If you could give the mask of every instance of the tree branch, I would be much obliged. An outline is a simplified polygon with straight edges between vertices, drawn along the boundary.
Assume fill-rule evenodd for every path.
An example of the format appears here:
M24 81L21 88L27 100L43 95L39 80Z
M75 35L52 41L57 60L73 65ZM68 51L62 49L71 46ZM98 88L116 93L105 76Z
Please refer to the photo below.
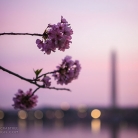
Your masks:
M62 90L71 91L71 90L66 88L62 88L50 87L45 87L49 89Z
M45 75L54 73L59 72L59 70L55 70L57 71L49 72L45 73L37 77L37 79L43 77L41 76L45 76Z
M34 95L35 92L39 89L41 88L39 87L37 88L33 91L33 92L30 97Z
M31 34L33 33L16 33L10 32L12 33L0 33L0 37L2 35L25 35L38 36L43 36L43 34L39 34L35 33Z
M32 82L33 80L25 78L7 69L1 66L0 65L0 69L4 71L17 77L23 80L27 81L31 83L34 83Z
M64 88L48 87L46 87L43 85L38 84L35 80L35 83L34 80L25 78L7 69L1 66L0 65L0 69L10 74L12 74L12 75L17 77L28 82L37 86L38 87L33 93L33 94L40 88L45 88L50 89L61 90L72 91L70 89ZM43 74L43 75L52 73L54 72L50 72ZM42 77L42 74L41 76ZM39 76L39 77L40 77L40 76Z

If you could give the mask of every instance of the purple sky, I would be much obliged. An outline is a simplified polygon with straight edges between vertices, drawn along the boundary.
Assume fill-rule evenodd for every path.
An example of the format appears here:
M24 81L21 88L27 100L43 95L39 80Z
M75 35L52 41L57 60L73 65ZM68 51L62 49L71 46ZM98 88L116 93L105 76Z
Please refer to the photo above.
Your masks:
M80 61L82 68L79 78L66 86L56 85L56 82L52 81L52 86L70 88L72 92L50 90L46 89L42 89L37 92L39 97L38 106L45 106L49 105L60 106L62 102L66 102L73 106L85 105L98 106L110 106L111 102L110 98L111 96L110 87L110 59L111 51L114 50L117 52L117 102L118 106L133 106L138 107L138 102L137 98L138 92L138 21L138 0L87 0L83 1L77 0L72 0L68 1L62 0L55 1L47 0L31 0L27 1L21 0L20 1L16 0L14 2L9 0L0 0L0 33L6 32L43 33L43 32L49 23L55 24L60 21L61 15L66 18L71 25L74 32L72 42L70 49L64 52L58 51L49 55L44 55L37 47L35 43L36 39L41 37L23 36L0 36L0 65L27 78L34 78L33 69L44 68L43 74L45 72L53 71L57 65L61 63L61 61L66 55L70 55L74 60L77 59ZM34 89L37 87L4 72L0 71L1 80L0 87L0 108L12 108L11 105L13 103L12 98L19 88L26 91L30 88Z

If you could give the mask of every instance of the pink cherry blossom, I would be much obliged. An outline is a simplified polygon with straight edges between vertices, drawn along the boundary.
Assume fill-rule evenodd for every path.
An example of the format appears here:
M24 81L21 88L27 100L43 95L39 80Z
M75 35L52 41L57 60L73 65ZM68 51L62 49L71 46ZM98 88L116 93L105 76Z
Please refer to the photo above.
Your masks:
M44 42L38 39L37 38L36 43L38 47L42 51L47 54L51 54L51 52L55 52L56 48L57 49L61 51L65 51L65 50L70 48L70 43L72 43L71 39L72 39L71 35L73 34L73 31L68 23L65 18L64 19L62 15L61 17L61 22L60 22L56 24L48 24L48 26L43 35Z
M42 80L43 84L44 82L45 87L49 87L51 84L50 80L51 78L47 76L45 76Z
M33 94L32 89L28 89L30 90L26 92L26 93L19 89L17 93L16 92L14 99L13 97L14 104L12 106L16 109L30 109L36 106L38 96L36 95L31 95Z
M43 41L42 41L38 39L37 38L36 43L39 49L43 48L43 43L44 45Z
M70 83L71 82L73 81L71 80L77 79L79 75L79 73L81 69L81 67L78 60L73 61L70 56L66 56L62 61L62 63L58 66L57 67L58 72L53 73L53 77L54 77L56 81L57 79L57 84L61 84L61 85Z

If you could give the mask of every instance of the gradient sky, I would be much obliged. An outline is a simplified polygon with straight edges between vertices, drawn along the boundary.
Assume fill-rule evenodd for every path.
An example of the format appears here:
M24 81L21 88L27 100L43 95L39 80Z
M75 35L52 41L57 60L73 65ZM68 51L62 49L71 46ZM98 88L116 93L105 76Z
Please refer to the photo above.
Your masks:
M66 102L73 106L85 105L98 106L110 106L111 102L111 80L110 63L111 51L115 50L117 54L117 105L123 107L131 107L133 106L138 107L138 102L137 98L138 92L138 0L87 0L83 1L77 0L36 0L31 0L27 1L21 0L0 0L0 32L18 32L38 33L42 34L49 23L53 24L60 21L61 15L66 18L71 25L74 32L72 42L70 48L64 52L58 51L49 55L44 55L37 47L35 43L36 39L41 37L31 36L0 36L0 65L27 78L33 78L34 76L33 69L44 68L42 73L46 72L53 71L57 65L61 63L61 61L66 55L70 55L74 60L77 59L80 61L82 68L79 78L66 86L57 85L52 79L52 86L70 88L72 92L43 89L39 90L37 93L39 97L38 103L38 107L50 105L55 106L60 106L62 102ZM6 73L7 72L0 71L1 80L0 83L0 108L11 108L13 103L12 98L19 88L26 91L30 88L36 89L36 86L35 86Z

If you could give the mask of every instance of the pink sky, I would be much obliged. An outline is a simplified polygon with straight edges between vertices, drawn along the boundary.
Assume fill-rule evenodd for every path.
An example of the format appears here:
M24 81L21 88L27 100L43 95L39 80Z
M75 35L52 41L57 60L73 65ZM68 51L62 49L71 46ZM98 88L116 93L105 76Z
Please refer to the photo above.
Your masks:
M36 47L35 40L41 37L23 36L0 36L0 65L25 77L30 78L34 77L33 69L44 68L45 72L53 71L57 65L61 63L61 61L66 55L70 55L74 60L78 59L82 65L82 69L78 80L75 80L70 84L66 86L60 86L56 85L56 82L52 81L53 86L70 88L72 91L71 93L64 91L59 91L44 89L39 90L37 93L39 97L38 106L49 105L60 106L61 103L66 102L73 106L85 105L98 106L110 106L111 102L110 97L110 59L111 51L115 50L117 54L117 100L118 106L124 107L127 106L133 106L138 107L138 102L137 98L138 92L138 21L138 0L84 0L86 1L74 0L67 1L61 0L56 1L44 0L31 0L27 1L19 0L12 1L4 0L0 0L0 32L14 32L43 33L49 22L50 23L55 24L60 21L61 15L65 17L70 24L74 32L72 42L70 49L64 52L58 51L49 55L45 55ZM19 88L25 91L31 88L35 89L35 86L21 80L2 71L0 71L1 78L0 89L0 108L11 107L13 95L16 93Z

